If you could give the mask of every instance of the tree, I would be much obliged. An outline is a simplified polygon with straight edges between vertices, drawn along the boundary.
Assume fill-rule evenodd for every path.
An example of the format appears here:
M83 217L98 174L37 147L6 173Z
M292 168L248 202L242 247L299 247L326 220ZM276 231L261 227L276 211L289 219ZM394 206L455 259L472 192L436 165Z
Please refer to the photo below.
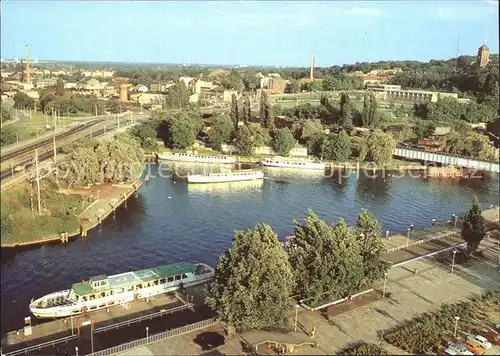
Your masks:
M237 101L236 96L235 94L232 94L231 101L231 106L230 117L233 123L234 128L236 128L238 127L239 117L238 105Z
M307 142L311 137L319 135L324 135L324 132L323 127L321 123L321 120L317 119L307 119L309 120L305 120L302 124L301 137L300 137L303 142Z
M92 145L87 144L77 147L71 151L68 158L66 160L58 162L58 176L62 176L63 178L71 188L80 188L101 182L100 167L96 151Z
M123 112L123 106L121 102L118 99L112 98L106 101L106 110L114 114L115 114Z
M292 93L299 93L301 88L301 84L299 80L295 79L293 79L289 82L291 82L291 87Z
M394 150L396 145L392 136L379 130L376 130L369 133L365 132L361 139L360 155L359 158L361 162L366 158L370 161L374 162L381 167L389 167L392 163Z
M2 123L8 121L12 119L12 118L9 112L5 107L1 106L0 109L1 110L0 115L0 119Z
M13 97L14 104L15 108L20 109L33 108L34 104L35 104L35 100L27 95L27 94L21 91L18 91Z
M390 263L384 260L386 249L381 237L381 227L379 222L375 219L371 213L364 209L363 210L358 217L356 227L356 234L363 263L364 278L362 283L364 287L371 287L374 282L381 279L390 266Z
M243 96L243 102L242 119L244 123L246 123L250 122L251 118L251 108L250 99L248 95L248 94L245 93Z
M350 157L352 152L351 145L351 141L347 133L343 129L337 134L333 134L329 139L326 145L324 152L324 158L328 160L339 162L344 162L348 161Z
M260 125L259 123L248 123L247 126L252 138L253 147L257 147L264 146L268 145L271 141L271 137L268 130Z
M139 143L142 149L148 152L153 152L156 147L156 139L157 133L154 124L150 122L146 122L135 126L130 129L132 135Z
M369 99L369 126L374 127L376 127L378 123L377 120L378 120L377 113L377 105L376 101L375 94L374 92L370 92Z
M286 326L290 307L289 298L291 294L293 283L293 275L285 252L278 238L269 225L262 224L249 231L236 231L232 246L222 254L217 265L214 279L207 291L206 303L216 312L218 321L236 329L240 331L271 325L276 326Z
M288 128L284 128L277 131L273 139L272 144L273 149L278 155L283 156L287 156L291 150L295 145L296 141L293 135Z
M65 84L62 78L57 78L55 94L57 96L64 96L65 94Z
M191 114L181 113L174 116L170 119L169 125L170 137L172 147L177 148L186 148L194 144L196 140L198 134L203 125L201 117L196 114Z
M234 129L233 123L229 117L224 114L220 115L215 113L212 120L212 127L208 134L208 139L212 147L218 150L220 150L223 144L230 143L231 135Z
M39 102L40 108L42 112L47 112L45 109L48 103L52 101L56 100L57 97L55 95L52 91L49 91L45 90L40 93Z
M352 110L353 108L348 94L344 93L341 94L340 105L340 113L343 127L344 126L348 126L352 125Z
M108 182L120 182L127 178L132 179L136 179L142 172L144 168L144 152L137 141L128 133L121 133L116 135L112 140L99 144L96 150L97 158L99 162L101 178L101 181Z
M265 114L264 123L264 127L270 131L270 132L274 132L276 128L275 125L275 123L274 110L272 106L267 106Z
M370 122L370 95L368 91L367 90L364 94L363 109L362 117L363 127L368 127Z
M268 95L266 91L261 91L260 102L259 104L260 118L261 123L264 123L266 120L266 116L268 111L269 105L269 100Z
M246 126L247 125L242 125L244 126L239 127L237 131L235 141L235 145L239 154L243 156L251 156L253 152L253 148L252 135L250 131Z
M427 137L434 135L434 134L436 127L435 123L431 121L428 121L418 120L413 128L414 133L419 139Z
M348 228L343 220L334 226L330 226L316 216L311 210L303 225L296 225L294 238L289 249L289 260L293 270L296 283L294 292L299 295L299 299L305 299L309 305L315 306L323 300L335 300L358 292L363 278L363 267L359 246L352 230Z
M0 147L3 147L11 144L16 142L16 134L12 129L11 127L5 127L0 130Z
M467 242L467 250L469 254L475 252L478 248L480 243L485 235L485 231L484 218L482 214L478 199L476 195L474 195L472 200L472 204L471 208L465 216L464 221L462 228L461 235L463 239Z

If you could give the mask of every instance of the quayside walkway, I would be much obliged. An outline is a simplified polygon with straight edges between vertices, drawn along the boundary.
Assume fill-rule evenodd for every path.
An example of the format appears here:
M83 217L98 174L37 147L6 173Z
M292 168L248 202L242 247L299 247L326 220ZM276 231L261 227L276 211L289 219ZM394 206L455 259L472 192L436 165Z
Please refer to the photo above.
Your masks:
M401 148L396 148L394 152L394 156L408 159L417 160L428 162L435 162L444 165L462 167L487 171L495 173L500 173L499 161L495 162L478 160L466 157L445 154L413 149Z

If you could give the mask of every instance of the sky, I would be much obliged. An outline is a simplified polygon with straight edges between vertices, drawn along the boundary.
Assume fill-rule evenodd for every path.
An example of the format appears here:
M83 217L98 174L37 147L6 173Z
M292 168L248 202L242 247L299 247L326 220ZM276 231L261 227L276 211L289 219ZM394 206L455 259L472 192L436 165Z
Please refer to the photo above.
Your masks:
M493 54L499 52L498 0L412 1L205 1L65 1L53 0L37 1L3 0L1 4L1 58L22 58L25 44L30 45L30 57L45 60L174 63L235 65L309 66L311 54L315 55L318 67L384 60L423 60L452 58L458 54L475 55L485 39Z

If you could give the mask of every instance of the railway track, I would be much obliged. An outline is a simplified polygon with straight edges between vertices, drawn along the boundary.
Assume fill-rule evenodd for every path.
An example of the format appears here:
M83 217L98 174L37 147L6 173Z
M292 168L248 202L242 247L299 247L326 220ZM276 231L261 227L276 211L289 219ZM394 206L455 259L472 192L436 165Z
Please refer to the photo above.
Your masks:
M40 149L48 146L52 147L53 143L53 138L49 138L41 141L32 145L27 146L6 154L2 154L0 162L3 163L12 159L21 157L27 153L31 152L35 149ZM95 120L76 127L66 132L60 134L56 136L56 141L60 141L65 139L72 135L76 134L84 130L101 123L105 121L104 119L98 119L100 120Z
M44 148L44 151L39 151L38 158L40 163L52 157L53 155L53 143L52 138L34 146L30 146L25 152L32 152L35 148L39 149ZM98 120L95 122L86 124L79 127L79 130L75 131L69 131L55 138L61 140L91 127L99 124L106 120ZM107 131L105 132L100 129L92 134L88 133L82 136L79 136L78 139L87 138L97 138L118 128L118 124L114 124L106 127ZM30 157L16 163L16 166L22 166L24 167L22 171L24 173L29 172L31 167L33 166L33 157ZM1 171L0 176L0 180L3 180L8 177L12 175L12 169L8 168ZM62 145L61 145L57 149L58 154ZM19 155L19 150L16 154Z

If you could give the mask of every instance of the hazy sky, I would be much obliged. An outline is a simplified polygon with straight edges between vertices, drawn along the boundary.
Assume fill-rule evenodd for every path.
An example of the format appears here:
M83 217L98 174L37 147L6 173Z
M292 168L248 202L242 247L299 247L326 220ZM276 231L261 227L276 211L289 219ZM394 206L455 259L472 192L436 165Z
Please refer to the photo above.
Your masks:
M421 1L302 1L175 1L141 2L113 1L36 1L2 0L1 53L2 58L24 57L24 44L29 44L31 57L40 59L183 63L309 66L311 52L315 54L317 67L366 61L414 59L418 60L443 59L454 57L457 49L457 36L459 32L459 53L475 55L479 46L486 40L493 53L498 53L498 1L489 0Z

